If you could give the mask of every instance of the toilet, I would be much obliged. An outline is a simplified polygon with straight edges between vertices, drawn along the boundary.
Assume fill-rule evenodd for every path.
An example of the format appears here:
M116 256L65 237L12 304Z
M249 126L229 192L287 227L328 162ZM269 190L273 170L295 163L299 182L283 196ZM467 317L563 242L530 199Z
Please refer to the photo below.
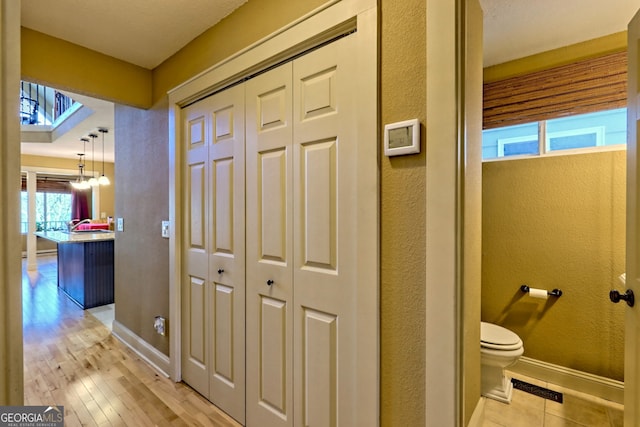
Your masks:
M504 368L515 364L524 352L523 343L517 334L503 327L493 324L485 322L481 322L481 384L482 382L481 394L486 397L494 399L506 403L510 403L513 390L513 386L509 378L504 375Z

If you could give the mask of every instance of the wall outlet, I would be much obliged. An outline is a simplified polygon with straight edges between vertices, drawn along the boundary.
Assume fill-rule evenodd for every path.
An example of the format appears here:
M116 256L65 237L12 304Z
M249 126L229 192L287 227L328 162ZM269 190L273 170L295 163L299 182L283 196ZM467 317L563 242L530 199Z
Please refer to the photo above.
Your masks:
M154 321L154 325L153 325L156 332L160 335L165 336L166 334L166 320L164 317L160 316L156 316Z
M162 221L161 232L162 237L165 238L169 238L170 236L170 225L169 221Z
M120 232L124 231L124 222L123 218L117 218L116 223L116 227L117 231L121 231Z

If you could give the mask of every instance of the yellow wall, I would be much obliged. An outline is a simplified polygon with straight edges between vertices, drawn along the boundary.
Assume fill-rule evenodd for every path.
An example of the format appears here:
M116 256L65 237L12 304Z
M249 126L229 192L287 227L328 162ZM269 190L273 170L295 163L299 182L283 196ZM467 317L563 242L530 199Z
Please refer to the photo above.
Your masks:
M483 230L482 319L502 325L516 332L524 342L525 356L542 361L618 380L623 380L624 330L624 307L609 302L608 290L621 287L616 278L625 271L625 233L626 151L608 152L483 163ZM535 288L562 289L563 297L544 300L527 297L518 289L523 283Z
M171 89L232 55L240 50L265 37L325 3L327 0L307 0L303 1L281 0L262 0L249 2L199 36L162 64L153 70L153 94L154 102L165 96L167 91Z
M72 171L77 171L78 165L77 160L60 158L28 155L21 155L21 167L28 167L54 169L62 169ZM114 216L114 200L115 184L113 179L114 173L114 167L113 163L105 163L105 175L109 177L112 182L110 186L100 186L100 212L105 212L107 216ZM99 218L100 213L96 214Z
M25 28L21 28L21 79L39 83L56 88L111 101L147 108L151 107L151 71L71 43Z
M381 5L381 125L418 117L421 124L421 153L414 155L381 158L381 337L381 425L390 427L399 426L425 426L425 314L426 246L425 235L426 171L425 143L426 95L426 41L425 2L421 0L390 1L382 0Z
M624 328L624 308L608 302L609 289L621 288L616 278L625 270L625 221L626 151L611 152L483 163L483 209L482 320L499 323L519 334L524 342L525 356L539 360L619 380L623 380ZM484 81L491 81L572 62L585 58L626 49L626 31L484 69ZM520 285L525 283L535 288L561 288L565 294L557 300L551 299L546 302L526 297L519 290ZM588 352L575 350L588 347Z

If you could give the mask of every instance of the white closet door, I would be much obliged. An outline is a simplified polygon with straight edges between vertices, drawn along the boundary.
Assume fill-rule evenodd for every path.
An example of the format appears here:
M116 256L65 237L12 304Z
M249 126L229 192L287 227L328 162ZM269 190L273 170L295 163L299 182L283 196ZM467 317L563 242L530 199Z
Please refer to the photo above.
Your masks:
M208 310L207 305L209 234L207 217L208 213L207 195L209 191L208 151L210 143L210 117L204 103L198 103L184 110L183 139L183 146L187 165L185 169L185 182L183 261L185 268L185 274L182 279L181 289L182 337L182 378L191 386L203 395L208 396L209 388Z
M198 102L186 109L185 137L187 142L188 176L189 189L186 206L188 211L186 237L187 275L183 289L183 354L183 376L185 381L234 418L243 423L245 418L245 298L244 149L244 86L236 86Z
M211 332L210 337L210 400L241 423L245 421L245 248L244 195L245 187L244 153L245 147L244 86L235 86L207 99L212 123L212 142L209 152L210 176L210 238L209 267L210 287L209 300Z
M294 133L293 155L294 201L294 326L294 338L295 424L307 426L355 426L358 411L367 408L358 408L356 388L357 340L357 257L358 227L357 220L357 128L355 94L356 81L353 37L346 37L293 61Z
M293 426L292 329L292 261L293 257L292 238L292 133L291 62L250 80L246 84L246 182L247 268L247 425L264 427Z

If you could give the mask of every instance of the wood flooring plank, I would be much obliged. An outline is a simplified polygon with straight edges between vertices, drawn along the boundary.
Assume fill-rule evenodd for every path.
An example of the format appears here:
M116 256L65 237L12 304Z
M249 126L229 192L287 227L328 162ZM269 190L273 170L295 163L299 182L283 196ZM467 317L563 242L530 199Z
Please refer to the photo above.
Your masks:
M89 313L82 310L57 288L56 262L55 256L38 258L39 271L35 274L23 274L23 312L25 405L63 405L65 412L65 426L129 426L134 427L177 426L200 427L204 426L227 427L241 426L188 386L164 377L111 335L110 330Z

